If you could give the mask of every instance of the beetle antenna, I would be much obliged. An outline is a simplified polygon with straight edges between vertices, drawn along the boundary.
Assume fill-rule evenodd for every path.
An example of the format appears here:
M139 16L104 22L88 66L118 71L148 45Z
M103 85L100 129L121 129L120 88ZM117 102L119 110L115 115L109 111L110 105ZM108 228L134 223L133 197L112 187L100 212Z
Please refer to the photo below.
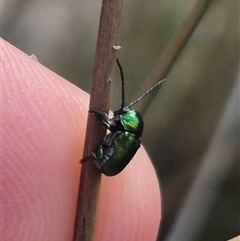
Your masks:
M122 97L121 108L124 108L125 104L125 98L124 83L124 79L123 70L118 58L116 58L116 62L118 66L121 78L122 92Z
M164 80L161 80L158 82L152 87L148 90L142 95L137 99L133 101L127 106L126 107L126 108L130 108L144 98L149 94L157 87L165 82L166 79L162 79Z

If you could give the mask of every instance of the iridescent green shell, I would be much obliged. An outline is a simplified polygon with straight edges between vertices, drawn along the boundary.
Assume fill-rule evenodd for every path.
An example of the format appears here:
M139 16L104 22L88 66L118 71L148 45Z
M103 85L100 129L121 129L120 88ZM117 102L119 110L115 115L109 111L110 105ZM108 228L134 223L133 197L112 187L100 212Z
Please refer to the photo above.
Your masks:
M124 128L124 130L132 133L137 135L139 137L142 135L143 127L144 126L142 117L141 116L138 111L132 110L128 110L128 111L124 113L121 115L120 116L121 123Z
M119 131L117 132L108 134L104 139L104 143L100 147L97 158L95 161L95 163L101 172L108 176L112 176L117 174L121 172L131 160L139 148L140 146L140 141L137 136L127 131L123 132Z

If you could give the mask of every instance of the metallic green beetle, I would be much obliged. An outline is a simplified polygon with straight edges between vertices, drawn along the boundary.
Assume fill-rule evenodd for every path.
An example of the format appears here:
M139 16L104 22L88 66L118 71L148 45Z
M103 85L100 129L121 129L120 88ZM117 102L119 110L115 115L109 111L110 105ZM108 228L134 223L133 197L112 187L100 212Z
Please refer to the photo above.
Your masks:
M144 125L143 120L140 114L136 111L130 108L141 100L151 92L158 86L163 83L165 79L160 81L157 83L136 100L132 102L127 106L125 106L124 101L124 77L122 68L117 58L116 61L120 71L122 84L122 101L121 108L114 112L113 118L109 118L107 114L98 110L90 109L88 113L93 113L101 123L103 123L111 132L104 137L103 143L100 147L97 155L92 153L95 158L95 163L98 169L104 174L108 176L113 176L121 172L131 160L139 148L141 143L139 139L141 137Z

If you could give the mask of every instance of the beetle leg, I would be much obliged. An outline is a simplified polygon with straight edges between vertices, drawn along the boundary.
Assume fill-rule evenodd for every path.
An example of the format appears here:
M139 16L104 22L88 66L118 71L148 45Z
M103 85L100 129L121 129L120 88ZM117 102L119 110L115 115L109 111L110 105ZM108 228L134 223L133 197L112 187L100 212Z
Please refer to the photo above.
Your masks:
M90 157L94 154L92 153L91 153L87 155L82 158L82 159L78 162L82 164L84 162ZM94 155L95 157L95 154Z
M91 157L92 155L94 159L94 161L98 169L100 169L102 165L106 162L104 159L99 159L96 155L95 153L91 152L91 153L87 155L82 159L80 160L80 164L81 164L86 161L87 161L87 159Z
M100 122L101 122L109 129L111 125L111 121L106 113L96 110L92 109L90 109L89 112L90 113L96 114L95 115Z
M115 138L122 133L119 131L117 132L107 134L104 138L103 143L100 147L98 154L98 156L95 156L95 163L99 170L100 169L101 171L101 168L110 158L113 154L115 149L114 144Z
M92 156L96 159L97 159L97 157L95 153L91 152L91 153L83 157L79 162L80 163L82 163L86 161L86 160Z
M115 139L118 135L122 133L121 131L116 131L118 132L113 132L109 134L104 137L103 144L101 144L105 147L112 147L113 145L113 143Z

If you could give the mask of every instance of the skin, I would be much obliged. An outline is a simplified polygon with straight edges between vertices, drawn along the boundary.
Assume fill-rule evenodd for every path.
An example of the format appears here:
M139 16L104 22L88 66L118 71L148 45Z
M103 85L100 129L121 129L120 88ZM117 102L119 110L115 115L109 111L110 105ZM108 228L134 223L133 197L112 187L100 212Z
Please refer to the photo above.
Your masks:
M45 67L5 41L1 39L1 83L0 87L1 93L1 107L0 111L2 123L1 128L1 157L0 161L1 179L1 207L0 211L2 226L1 236L2 240L15 241L32 240L39 241L46 240L61 241L72 240L79 179L81 165L79 163L82 155L88 109L89 95ZM161 214L159 185L153 168L145 150L141 147L135 157L122 173L114 177L106 177L102 178L94 239L99 241L156 240Z

